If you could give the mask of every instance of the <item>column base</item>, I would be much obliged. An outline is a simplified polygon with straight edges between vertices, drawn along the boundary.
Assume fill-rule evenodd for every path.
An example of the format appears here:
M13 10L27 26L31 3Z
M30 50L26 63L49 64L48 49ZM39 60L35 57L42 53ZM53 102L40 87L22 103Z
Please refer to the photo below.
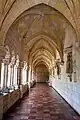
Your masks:
M9 88L3 88L2 91L3 95L5 93L9 93Z

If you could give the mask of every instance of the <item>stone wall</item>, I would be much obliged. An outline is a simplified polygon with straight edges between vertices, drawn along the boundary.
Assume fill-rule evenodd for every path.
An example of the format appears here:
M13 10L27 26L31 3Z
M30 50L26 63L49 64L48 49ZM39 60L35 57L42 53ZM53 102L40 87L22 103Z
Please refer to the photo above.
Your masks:
M28 92L28 87L29 89L28 84L24 85L22 85L20 89L17 89L9 93L3 94L5 95L0 95L0 120L2 120L3 114L6 113L11 106L15 104L13 103L15 103L20 99L21 99L26 92ZM32 88L32 85L31 86Z
M3 113L3 96L1 94L0 99L0 120L2 119Z
M45 65L41 64L37 66L36 71L37 82L46 82L48 79L49 74L47 69Z
M52 87L67 101L80 115L80 83L70 82L69 82L65 80L65 81L58 79L51 78L51 81L50 79Z
M3 113L7 112L7 111L19 98L19 92L20 92L18 88L17 90L13 91L12 92L7 94L3 96Z

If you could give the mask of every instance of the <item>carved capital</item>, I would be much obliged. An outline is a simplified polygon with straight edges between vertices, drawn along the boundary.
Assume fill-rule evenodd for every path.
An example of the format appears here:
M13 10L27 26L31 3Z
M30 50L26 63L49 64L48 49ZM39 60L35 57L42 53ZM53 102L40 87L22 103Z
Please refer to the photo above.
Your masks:
M24 67L24 63L25 62L21 61L19 63L19 68L23 69L22 68Z
M68 54L68 53L72 52L72 46L66 48L65 47L64 52Z
M4 59L6 54L7 48L3 46L2 46L0 46L0 61L2 61L3 57Z

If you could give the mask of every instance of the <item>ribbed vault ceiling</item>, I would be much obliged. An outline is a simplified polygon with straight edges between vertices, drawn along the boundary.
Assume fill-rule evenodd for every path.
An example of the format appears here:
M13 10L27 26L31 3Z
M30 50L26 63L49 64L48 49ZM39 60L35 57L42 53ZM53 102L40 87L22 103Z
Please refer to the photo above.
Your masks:
M37 62L37 64L42 61L44 61L49 66L51 65L56 58L56 49L59 53L62 61L64 44L65 35L65 31L66 27L69 22L65 19L65 17L56 10L44 4L40 4L40 5L35 6L21 14L14 22L7 33L6 37L5 44L7 44L11 42L11 37L13 41L17 41L22 43L23 44L22 49L23 47L24 57L27 53L26 54L27 50L29 53L28 55L29 63L35 66ZM13 47L12 45L11 48ZM16 46L15 47L16 49Z
M75 5L74 0L70 0L74 2L69 3L67 0L54 0L54 3L53 0L46 0L46 2L43 0L42 1L37 0L35 4L34 0L29 0L29 2L26 0L22 1L14 0L10 1L8 0L4 0L4 4L2 1L1 4L3 4L3 8L1 7L2 12L3 16L0 18L2 18L0 22L1 27L0 28L0 38L3 40L4 44L8 44L10 47L11 48L15 47L17 50L17 45L18 43L22 43L21 46L24 53L23 57L24 56L27 54L28 54L28 60L30 63L31 64L35 66L41 62L43 62L48 66L50 66L56 58L56 51L58 51L62 61L63 58L63 51L65 39L65 33L66 27L68 24L72 26L77 34L76 26L76 22L74 22L72 14L72 8L69 9L69 5L71 4ZM12 40L14 44L13 45L9 44L12 43ZM28 3L29 6L28 7L26 3ZM63 11L63 7L64 9L66 11ZM79 4L79 1L76 2ZM67 16L71 15L70 16L70 17ZM17 5L17 10L16 8ZM5 42L4 40L5 38Z
M54 8L64 15L72 25L74 28L78 38L79 36L80 38L80 32L79 34L80 30L80 0L0 0L0 44L4 42L6 34L12 24L16 19L19 16L26 10L27 10L32 7L39 4L43 3L50 6Z

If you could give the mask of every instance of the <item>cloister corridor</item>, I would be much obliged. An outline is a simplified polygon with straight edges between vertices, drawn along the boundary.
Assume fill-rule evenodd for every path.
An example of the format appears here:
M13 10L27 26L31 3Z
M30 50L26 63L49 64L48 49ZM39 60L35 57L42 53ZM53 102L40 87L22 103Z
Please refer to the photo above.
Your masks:
M49 87L48 84L44 83L39 83L34 86L29 93L29 95L26 94L23 98L23 99L19 101L10 109L6 115L5 115L3 120L80 120L80 116L75 112L74 111L62 98L54 89Z
M80 0L0 0L0 120L14 120L28 120L26 119L33 120L39 119L45 120L43 119L50 120L80 120Z

